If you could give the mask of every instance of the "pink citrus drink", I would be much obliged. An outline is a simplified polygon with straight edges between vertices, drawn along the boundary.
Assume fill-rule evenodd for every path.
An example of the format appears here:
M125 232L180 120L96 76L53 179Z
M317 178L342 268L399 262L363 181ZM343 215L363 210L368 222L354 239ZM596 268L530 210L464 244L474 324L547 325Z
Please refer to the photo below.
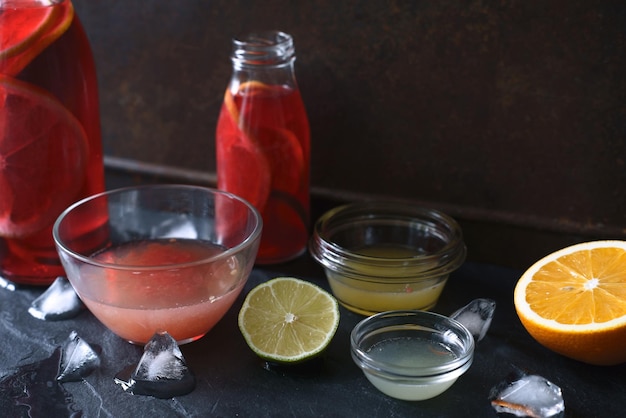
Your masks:
M205 261L223 253L224 248L200 240L182 239L155 239L128 243L102 251L92 257L95 263L112 266L108 268L95 265L83 265L78 276L73 283L78 293L91 312L106 326L119 336L131 342L141 344L146 343L157 332L166 331L181 344L193 341L203 336L223 317L240 293L245 281L239 273L241 266L236 256L217 258L212 261Z
M250 82L241 86L238 92L233 95L228 90L219 116L216 140L218 187L242 197L254 205L263 217L264 227L257 259L262 264L280 262L299 254L306 246L308 237L309 185L309 174L308 165L310 149L310 138L308 121L299 90L285 86L269 85L257 82Z
M69 0L48 1L24 0L0 1L0 276L17 283L45 285L64 273L55 249L51 231L56 217L75 200L104 190L104 179L100 133L97 84L93 59L88 40Z
M225 94L216 129L216 146L218 187L246 199L261 213L263 221L263 231L256 262L260 264L274 264L291 260L304 252L307 246L310 209L309 205L310 159L310 130L306 111L295 76L295 49L292 37L287 33L276 31L265 31L247 34L234 40L231 58L233 65L233 73Z

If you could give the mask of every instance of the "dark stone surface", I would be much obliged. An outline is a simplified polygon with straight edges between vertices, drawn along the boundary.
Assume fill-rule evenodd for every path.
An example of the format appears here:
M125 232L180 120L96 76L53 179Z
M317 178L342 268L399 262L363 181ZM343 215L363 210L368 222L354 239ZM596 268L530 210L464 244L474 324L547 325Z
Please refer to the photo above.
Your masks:
M197 388L188 395L166 400L127 394L113 382L114 375L128 365L137 362L143 349L125 342L108 331L87 311L74 319L57 322L43 322L27 314L28 306L43 289L0 290L0 338L3 347L0 351L0 381L12 374L15 368L46 359L65 341L72 330L76 330L83 340L102 348L102 366L81 382L64 383L62 388L69 394L68 402L74 411L82 411L85 417L99 416L226 417L326 416L395 417L496 417L488 401L489 390L512 371L514 366L542 375L562 388L566 405L566 417L618 417L626 408L626 365L607 367L592 366L567 359L547 350L530 338L517 318L512 303L512 292L520 271L485 264L467 263L450 278L435 311L448 314L477 297L491 298L497 302L496 312L489 334L479 343L471 369L448 391L434 399L420 402L399 401L385 396L372 387L352 361L349 351L349 332L362 317L342 309L339 329L323 357L307 366L296 369L267 369L246 345L237 327L237 314L246 292L260 282L279 275L295 275L327 288L322 271L307 255L293 262L268 269L255 269L243 293L222 321L204 338L180 348L197 379ZM4 392L0 400L0 410L7 411L9 400Z
M115 0L74 0L92 43L99 72L104 149L107 155L209 173L215 172L214 132L219 108L230 71L230 37L244 31L274 27L294 34L297 51L297 75L310 117L312 132L312 187L335 193L355 193L411 199L449 208L452 216L469 215L480 222L499 221L551 231L570 229L588 230L602 237L626 237L626 100L626 8L621 0L551 2L506 0L497 2L448 0L444 1L345 0L295 1L201 0L134 2Z

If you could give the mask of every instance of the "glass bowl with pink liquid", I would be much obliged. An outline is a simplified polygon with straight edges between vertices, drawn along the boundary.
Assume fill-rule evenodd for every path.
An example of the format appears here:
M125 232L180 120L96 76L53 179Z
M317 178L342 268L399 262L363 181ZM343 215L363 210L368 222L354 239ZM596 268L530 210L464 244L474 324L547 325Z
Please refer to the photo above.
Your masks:
M182 185L148 185L112 190L86 198L68 207L54 223L53 237L68 279L78 295L95 317L114 333L132 343L145 345L156 332L168 332L180 345L203 337L229 310L247 281L253 267L258 249L262 228L261 216L255 208L246 201L230 193L205 187Z

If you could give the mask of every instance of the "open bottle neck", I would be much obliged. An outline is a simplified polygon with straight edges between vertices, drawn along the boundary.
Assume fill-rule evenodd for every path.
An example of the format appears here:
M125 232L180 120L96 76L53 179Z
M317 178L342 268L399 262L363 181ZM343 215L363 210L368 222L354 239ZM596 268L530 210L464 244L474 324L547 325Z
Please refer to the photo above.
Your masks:
M247 34L233 39L233 47L231 58L235 69L249 70L258 69L262 67L269 68L292 68L295 57L295 49L292 37L286 33L278 31L265 31Z

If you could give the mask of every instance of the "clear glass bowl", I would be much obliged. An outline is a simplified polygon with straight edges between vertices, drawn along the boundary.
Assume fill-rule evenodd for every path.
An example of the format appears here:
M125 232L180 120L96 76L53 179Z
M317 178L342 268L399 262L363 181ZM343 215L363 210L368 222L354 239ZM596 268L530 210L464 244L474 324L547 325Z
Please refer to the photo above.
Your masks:
M68 279L89 310L108 328L119 336L133 343L144 344L157 332L166 331L180 344L196 340L204 335L217 323L232 305L249 277L258 249L262 228L262 220L257 210L244 200L232 194L203 187L176 185L152 185L111 190L82 200L65 209L53 226L53 237Z
M444 287L450 273L457 269L465 260L466 251L460 227L454 219L441 212L404 203L386 202L362 202L337 207L327 212L316 222L309 248L311 256L324 267L332 292L342 305L355 312L366 315L393 310L427 310L435 305Z
M353 360L363 371L368 380L378 389L387 395L398 399L414 401L428 399L439 395L452 386L460 376L466 372L472 364L475 342L470 332L460 323L450 318L432 312L422 311L391 311L377 314L363 320L355 326L351 334L351 352Z

